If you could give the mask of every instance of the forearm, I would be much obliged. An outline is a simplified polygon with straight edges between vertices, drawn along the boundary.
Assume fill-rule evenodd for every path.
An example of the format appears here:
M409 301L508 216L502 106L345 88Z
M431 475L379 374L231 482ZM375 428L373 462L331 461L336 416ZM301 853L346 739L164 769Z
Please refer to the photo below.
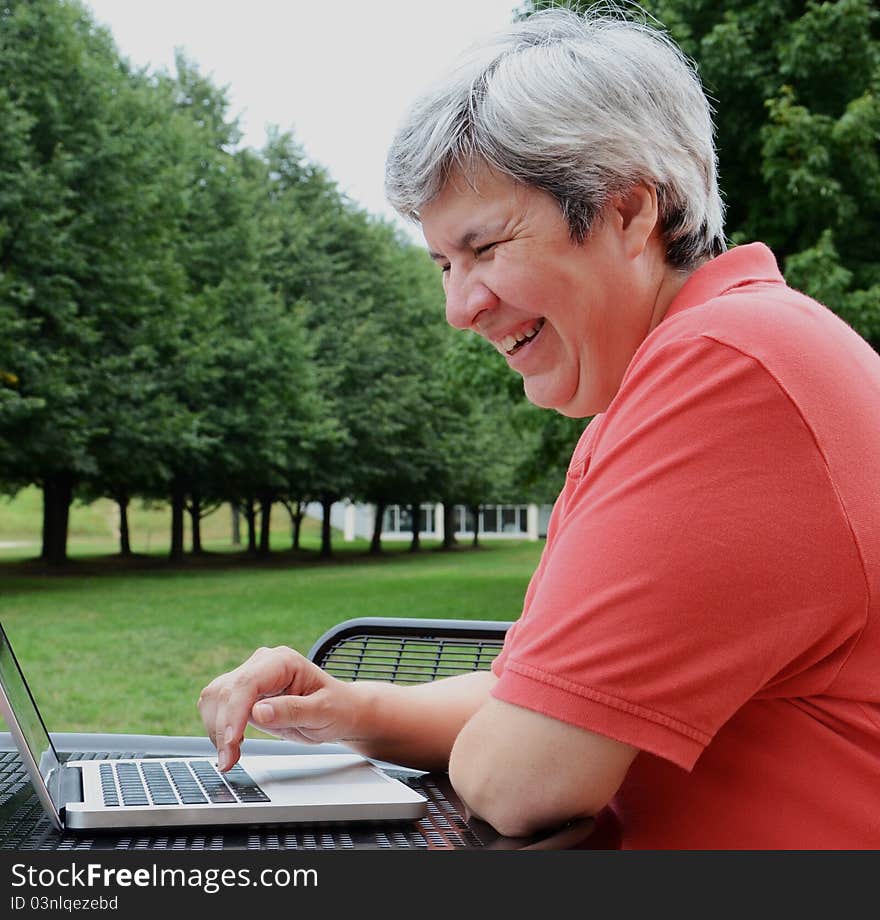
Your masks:
M506 836L520 836L573 819L596 815L614 796L638 751L632 746L551 717L492 697L457 735L450 761L449 773L454 788L471 813L484 819Z
M420 769L431 770L447 770L451 748L463 726L489 697L496 678L489 672L477 672L414 686L406 686L366 681L350 684L357 713L356 726L351 737L344 739L346 744L366 756Z

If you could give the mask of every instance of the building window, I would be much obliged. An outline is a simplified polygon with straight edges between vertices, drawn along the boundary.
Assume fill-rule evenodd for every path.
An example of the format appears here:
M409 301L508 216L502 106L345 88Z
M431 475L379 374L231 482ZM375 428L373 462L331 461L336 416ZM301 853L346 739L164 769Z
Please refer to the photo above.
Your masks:
M456 506L459 522L458 533L468 533L472 534L474 532L476 519L471 508L462 506Z
M490 534L494 533L501 534L527 534L527 505L488 505L482 507L480 515L481 525L481 531Z
M386 508L383 520L383 533L412 533L412 515L410 506L390 505ZM424 504L419 507L419 525L420 533L434 534L435 508L430 504Z
M505 533L514 533L522 530L519 520L520 510L518 507L510 506L504 506L501 511L501 531Z
M528 514L526 505L482 505L479 514L480 532L485 534L515 536L528 534ZM412 530L411 506L389 505L385 510L382 529L385 534L409 535ZM450 511L456 532L460 535L470 535L474 533L476 520L471 508L461 505L456 505ZM436 505L426 503L420 506L418 520L420 533L433 536L437 530Z

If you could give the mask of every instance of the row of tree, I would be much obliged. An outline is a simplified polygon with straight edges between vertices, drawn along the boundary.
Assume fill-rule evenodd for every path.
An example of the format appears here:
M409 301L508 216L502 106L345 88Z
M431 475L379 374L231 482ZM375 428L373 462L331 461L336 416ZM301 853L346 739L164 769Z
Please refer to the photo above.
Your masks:
M526 497L529 485L518 473L538 435L533 414L513 411L504 393L478 394L472 383L473 365L493 360L452 338L444 322L438 274L423 250L346 199L323 169L307 160L291 136L272 130L262 151L243 149L224 94L180 56L173 75L134 71L78 2L11 0L0 6L0 373L0 490L9 493L34 482L44 491L43 556L51 564L65 561L70 501L108 496L120 505L121 552L130 552L126 509L134 497L171 502L171 556L184 554L184 515L192 517L193 551L201 550L199 519L221 501L244 509L251 549L268 553L271 505L284 502L297 528L306 500L324 504L323 552L330 553L329 507L344 496L383 506L428 500L470 504ZM531 497L550 497L554 487L534 481Z
M0 404L0 492L36 483L44 492L43 557L52 562L64 561L70 501L108 496L120 504L123 552L128 551L126 510L133 497L171 501L173 557L183 554L184 515L191 514L194 549L199 550L199 521L217 502L228 501L246 511L251 549L268 551L269 511L280 500L298 522L305 500L329 504L344 496L384 506L435 501L460 504L552 498L581 424L527 407L518 382L479 340L452 333L446 328L436 271L423 251L346 199L323 169L307 160L290 135L271 131L262 150L243 149L224 94L181 56L174 74L135 71L76 0L8 0L0 6ZM880 253L874 237L880 211L880 22L871 0L644 0L695 61L716 104L721 177L728 204L728 233L735 243L760 238L773 247L789 280L834 308L876 347L880 344ZM325 513L324 552L330 552L329 513ZM520 15L552 4L533 0Z

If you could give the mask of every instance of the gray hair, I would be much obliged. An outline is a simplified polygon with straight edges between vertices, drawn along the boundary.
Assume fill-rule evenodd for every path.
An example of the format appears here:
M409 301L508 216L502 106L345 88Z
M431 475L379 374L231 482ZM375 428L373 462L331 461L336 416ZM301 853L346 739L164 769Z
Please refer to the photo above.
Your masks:
M682 269L724 251L723 206L718 188L711 108L693 66L665 33L644 22L628 20L614 3L599 3L580 15L568 9L546 9L469 48L443 79L414 101L396 134L386 162L386 195L397 212L418 222L419 210L439 195L451 173L459 172L473 182L486 165L555 197L575 242L582 243L609 199L641 182L655 186L668 263Z

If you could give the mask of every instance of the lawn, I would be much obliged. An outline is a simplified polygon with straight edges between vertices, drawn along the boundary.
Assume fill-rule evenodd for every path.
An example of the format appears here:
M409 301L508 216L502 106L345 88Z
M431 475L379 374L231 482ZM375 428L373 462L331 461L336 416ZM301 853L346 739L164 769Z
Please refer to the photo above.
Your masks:
M341 546L334 561L321 562L313 550L295 555L278 551L263 564L219 552L174 568L155 556L132 566L121 565L116 557L88 557L89 542L85 535L71 544L72 563L65 574L46 574L32 564L8 558L0 562L0 618L12 640L51 731L97 730L141 733L194 734L202 731L195 704L200 690L214 676L237 665L258 645L287 644L306 652L321 633L338 621L357 616L464 617L474 619L514 619L518 615L528 579L538 560L541 544L502 542L441 553L429 545L414 555L397 548L376 559L365 556L363 545Z
M40 552L42 493L37 487L27 487L12 497L0 497L0 559L33 557ZM86 504L74 501L70 514L68 551L72 557L114 553L119 551L118 506L105 498ZM167 554L170 538L170 513L167 505L133 501L128 509L132 549L137 554ZM229 506L223 505L202 519L201 529L204 546L215 552L235 550L231 543L231 516ZM275 549L288 548L291 542L289 516L281 506L277 505L273 509L271 543ZM318 546L318 522L305 521L303 540L305 546ZM185 516L186 536L189 541L189 519ZM243 520L241 526L242 539L247 539Z

